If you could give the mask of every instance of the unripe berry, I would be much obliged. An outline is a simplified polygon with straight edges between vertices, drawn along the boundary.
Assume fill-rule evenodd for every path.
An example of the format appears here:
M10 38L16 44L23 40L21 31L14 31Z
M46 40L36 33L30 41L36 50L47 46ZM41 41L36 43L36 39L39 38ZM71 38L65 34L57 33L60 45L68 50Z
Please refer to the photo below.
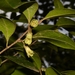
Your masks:
M32 43L32 39L28 38L25 38L24 42L25 40L25 44L31 45L30 44Z
M32 32L28 32L26 35L26 37L24 41L26 42L24 43L30 45L32 42Z
M28 57L32 57L34 54L34 53L28 46L24 46L25 49Z
M32 32L28 32L26 35L26 38L32 38Z
M38 25L38 20L34 19L30 22L30 25L33 27L37 27Z

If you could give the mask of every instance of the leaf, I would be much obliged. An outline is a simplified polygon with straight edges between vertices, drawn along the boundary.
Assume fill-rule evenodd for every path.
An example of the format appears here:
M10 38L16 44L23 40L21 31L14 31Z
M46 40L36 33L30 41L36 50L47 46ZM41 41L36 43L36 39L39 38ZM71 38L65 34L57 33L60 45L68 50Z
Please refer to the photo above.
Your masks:
M29 23L30 21L36 12L38 8L38 4L36 3L33 4L24 11L23 13L26 17L28 21Z
M8 45L8 43L9 39L14 32L16 28L16 26L13 22L9 20L4 18L0 18L0 31L2 31L6 39Z
M22 57L12 56L5 56L6 58L12 61L21 66L32 70L36 72L40 72L35 68L34 64Z
M19 11L18 7L19 9L19 7L28 3L30 3L34 1L26 2L28 1L24 2L21 2L21 0L14 0L16 1L10 0L0 0L0 9L4 10L5 11Z
M65 8L63 9L55 9L51 11L45 16L43 20L50 18L52 18L62 16L66 16L75 15L75 10L73 9L69 9Z
M60 0L54 0L54 2L55 10L57 8L61 9L64 8L64 7Z
M10 75L15 69L17 67L14 63L10 62L6 61L8 62L3 63L5 64L0 65L0 75Z
M16 1L10 0L0 0L0 9L4 10L5 11L14 11L14 9L15 9L22 5L26 3L27 2L21 2L21 0L14 0Z
M41 62L40 58L37 53L33 53L35 54L31 57L33 59L35 67L36 66L40 71L41 67Z
M57 27L54 25L40 25L38 26L34 28L33 27L33 31L37 32L40 31L51 29L53 29Z
M45 75L59 75L50 67L46 69Z
M25 16L24 15L23 13L22 15L20 15L18 19L14 20L14 22L22 22L27 23L27 20Z
M43 30L45 31L41 31L37 33L32 37L35 39L42 39L47 41L57 46L62 48L75 50L75 42L74 42L67 36L61 33L54 30Z
M10 74L13 75L27 75L22 72L18 70L15 70L14 73Z
M61 72L65 75L75 75L75 71L73 70L69 70L67 71L66 71Z
M70 31L70 35L71 34L75 36L75 31Z
M60 27L71 28L75 26L75 21L71 20L72 19L65 18L61 17L63 18L59 18L56 24L59 28Z

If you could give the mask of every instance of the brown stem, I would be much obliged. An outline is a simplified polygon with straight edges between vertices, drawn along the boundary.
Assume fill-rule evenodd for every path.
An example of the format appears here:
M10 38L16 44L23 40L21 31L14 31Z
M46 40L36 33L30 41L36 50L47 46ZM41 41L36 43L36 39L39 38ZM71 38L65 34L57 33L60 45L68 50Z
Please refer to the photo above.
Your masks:
M42 71L40 69L39 73L40 71L40 75L42 75Z
M5 48L1 51L0 50L0 54L1 54L14 45L19 41L20 41L20 40L28 31L29 30L26 31L14 42L10 45Z
M40 24L44 19L41 19L38 23Z

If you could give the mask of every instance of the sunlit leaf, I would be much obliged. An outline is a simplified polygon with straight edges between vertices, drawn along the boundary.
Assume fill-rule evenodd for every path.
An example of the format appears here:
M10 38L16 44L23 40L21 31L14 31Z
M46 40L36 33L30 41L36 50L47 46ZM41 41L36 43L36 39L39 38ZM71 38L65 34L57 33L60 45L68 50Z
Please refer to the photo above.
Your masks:
M29 61L22 57L18 57L14 56L16 57L12 56L6 56L6 58L8 58L10 60L23 67L25 67L34 71L38 72L38 69L36 69L33 63Z
M75 10L73 9L69 9L65 8L63 9L55 9L51 11L45 16L43 20L50 18L52 18L62 16L66 16L75 15Z
M4 18L0 18L0 31L2 31L6 39L7 43L8 43L9 39L14 32L16 27L16 26L13 22L9 20Z
M46 69L45 75L59 75L50 67Z
M23 13L26 17L28 21L29 23L30 21L36 12L38 8L38 4L36 3L33 4L24 11Z
M64 7L60 0L54 0L54 5L56 10L56 8L62 8L60 9L64 8Z
M71 28L75 26L75 21L71 20L72 19L65 18L61 17L63 18L59 18L56 24L58 27L63 27L68 28L72 27Z
M75 50L75 42L67 36L57 31L53 30L43 30L45 31L41 31L37 33L32 37L35 39L42 39L47 41L57 46L62 48Z
M41 61L39 56L36 52L31 58L33 59L35 67L36 66L40 71L41 67Z

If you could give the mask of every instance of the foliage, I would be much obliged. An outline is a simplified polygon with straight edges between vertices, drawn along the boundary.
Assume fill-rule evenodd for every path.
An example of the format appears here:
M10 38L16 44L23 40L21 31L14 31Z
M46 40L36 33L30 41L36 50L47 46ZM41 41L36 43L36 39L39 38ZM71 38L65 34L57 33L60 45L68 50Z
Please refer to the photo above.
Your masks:
M73 63L73 67L75 67L74 63L75 61L75 59L73 59L75 55L75 42L74 38L75 32L75 21L70 18L75 18L75 9L69 9L64 7L60 0L54 0L54 9L49 11L45 16L38 20L36 13L37 13L39 8L37 7L39 6L37 2L35 1L29 1L15 0L17 1L9 0L0 0L0 9L4 10L5 12L4 14L0 14L0 75L37 75L75 75L75 69L70 68L70 67ZM49 20L53 20L57 21L53 24L55 25L46 24L43 22ZM11 17L9 20L6 15L7 12L12 12ZM62 29L64 29L69 33L65 34L61 33ZM19 26L17 23L18 22L22 22L24 25ZM17 13L18 11L20 14L21 15L16 15Z

